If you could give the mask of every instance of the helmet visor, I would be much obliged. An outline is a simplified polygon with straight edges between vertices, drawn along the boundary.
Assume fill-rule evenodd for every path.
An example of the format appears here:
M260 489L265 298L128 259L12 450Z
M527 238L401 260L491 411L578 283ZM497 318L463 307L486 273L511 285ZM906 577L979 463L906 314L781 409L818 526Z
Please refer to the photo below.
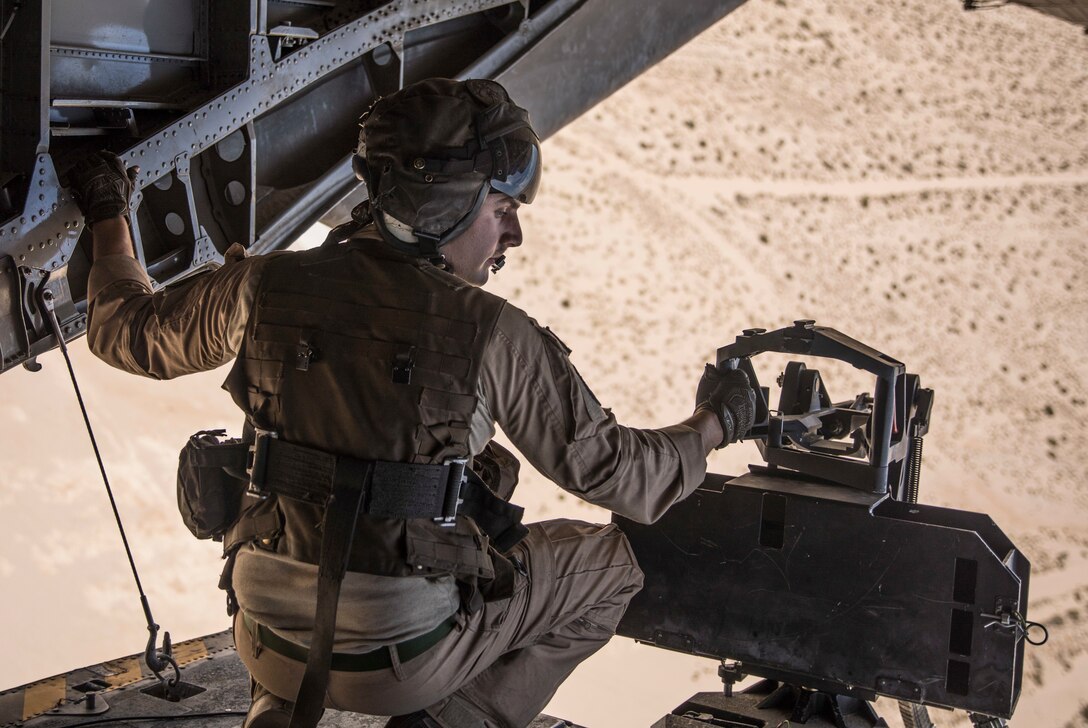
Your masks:
M492 190L505 194L525 204L531 203L535 197L540 182L542 165L539 141L530 127L522 127L500 137L492 144L493 170L490 186Z

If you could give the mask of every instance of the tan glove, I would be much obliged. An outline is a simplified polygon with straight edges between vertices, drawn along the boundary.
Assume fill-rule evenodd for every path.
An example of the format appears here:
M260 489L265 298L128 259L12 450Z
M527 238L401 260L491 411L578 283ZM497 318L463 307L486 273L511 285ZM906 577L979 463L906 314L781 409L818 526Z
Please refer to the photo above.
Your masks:
M88 225L107 219L128 214L130 210L130 201L139 171L138 167L127 168L122 160L111 152L103 150L83 157L67 173L67 182Z
M750 430L754 422L756 403L756 395L745 372L737 369L721 370L711 364L707 364L697 389L695 411L710 411L718 416L724 435L723 439L716 449L720 449L730 443L738 441Z

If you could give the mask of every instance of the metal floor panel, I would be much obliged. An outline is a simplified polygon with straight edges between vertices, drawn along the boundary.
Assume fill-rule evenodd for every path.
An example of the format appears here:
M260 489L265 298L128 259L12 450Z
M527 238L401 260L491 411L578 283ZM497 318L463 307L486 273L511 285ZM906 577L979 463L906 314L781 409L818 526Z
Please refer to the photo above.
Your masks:
M0 693L0 728L73 728L110 718L109 725L124 728L167 728L191 726L238 727L249 704L249 676L234 647L231 632L226 631L175 645L175 655L182 666L182 682L200 689L199 693L178 702L172 702L144 693L159 683L147 669L139 654L92 666ZM319 724L320 728L382 728L388 717L327 710ZM542 714L528 728L582 728L571 723ZM108 711L96 712L86 710L86 691L97 687L95 701L98 710L108 704ZM231 711L237 714L213 717L207 714Z

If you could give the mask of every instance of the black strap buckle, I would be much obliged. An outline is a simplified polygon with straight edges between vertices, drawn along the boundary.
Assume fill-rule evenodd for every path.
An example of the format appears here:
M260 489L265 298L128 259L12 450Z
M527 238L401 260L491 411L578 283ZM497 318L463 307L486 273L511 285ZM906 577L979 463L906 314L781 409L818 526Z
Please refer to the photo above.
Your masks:
M249 477L249 482L246 495L262 500L267 499L270 493L266 486L266 476L268 457L269 440L278 438L277 432L255 428L255 439L254 444L250 446L247 458L246 473Z
M449 458L442 464L449 468L449 472L442 509L442 515L433 519L433 521L443 527L454 527L458 508L463 502L461 495L461 488L467 480L467 458Z

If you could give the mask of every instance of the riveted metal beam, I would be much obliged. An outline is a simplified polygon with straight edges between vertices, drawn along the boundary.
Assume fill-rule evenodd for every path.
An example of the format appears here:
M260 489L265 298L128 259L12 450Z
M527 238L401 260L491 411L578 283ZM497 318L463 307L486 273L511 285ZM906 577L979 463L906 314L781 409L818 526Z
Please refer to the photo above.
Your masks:
M256 0L244 4L193 0L172 5L164 15L128 16L125 3L80 4L74 0L0 0L0 23L11 25L0 46L3 84L0 167L0 371L54 346L51 332L28 325L34 313L21 304L19 269L34 271L34 280L54 286L63 325L76 337L85 327L88 234L75 202L61 184L65 171L81 153L105 146L140 169L131 219L137 257L148 271L154 287L163 287L220 262L228 245L239 241L255 254L284 247L343 200L361 194L349 165L358 116L380 95L427 76L500 78L546 136L740 3L698 0L677 11L667 0L649 0L636 11L601 0Z

